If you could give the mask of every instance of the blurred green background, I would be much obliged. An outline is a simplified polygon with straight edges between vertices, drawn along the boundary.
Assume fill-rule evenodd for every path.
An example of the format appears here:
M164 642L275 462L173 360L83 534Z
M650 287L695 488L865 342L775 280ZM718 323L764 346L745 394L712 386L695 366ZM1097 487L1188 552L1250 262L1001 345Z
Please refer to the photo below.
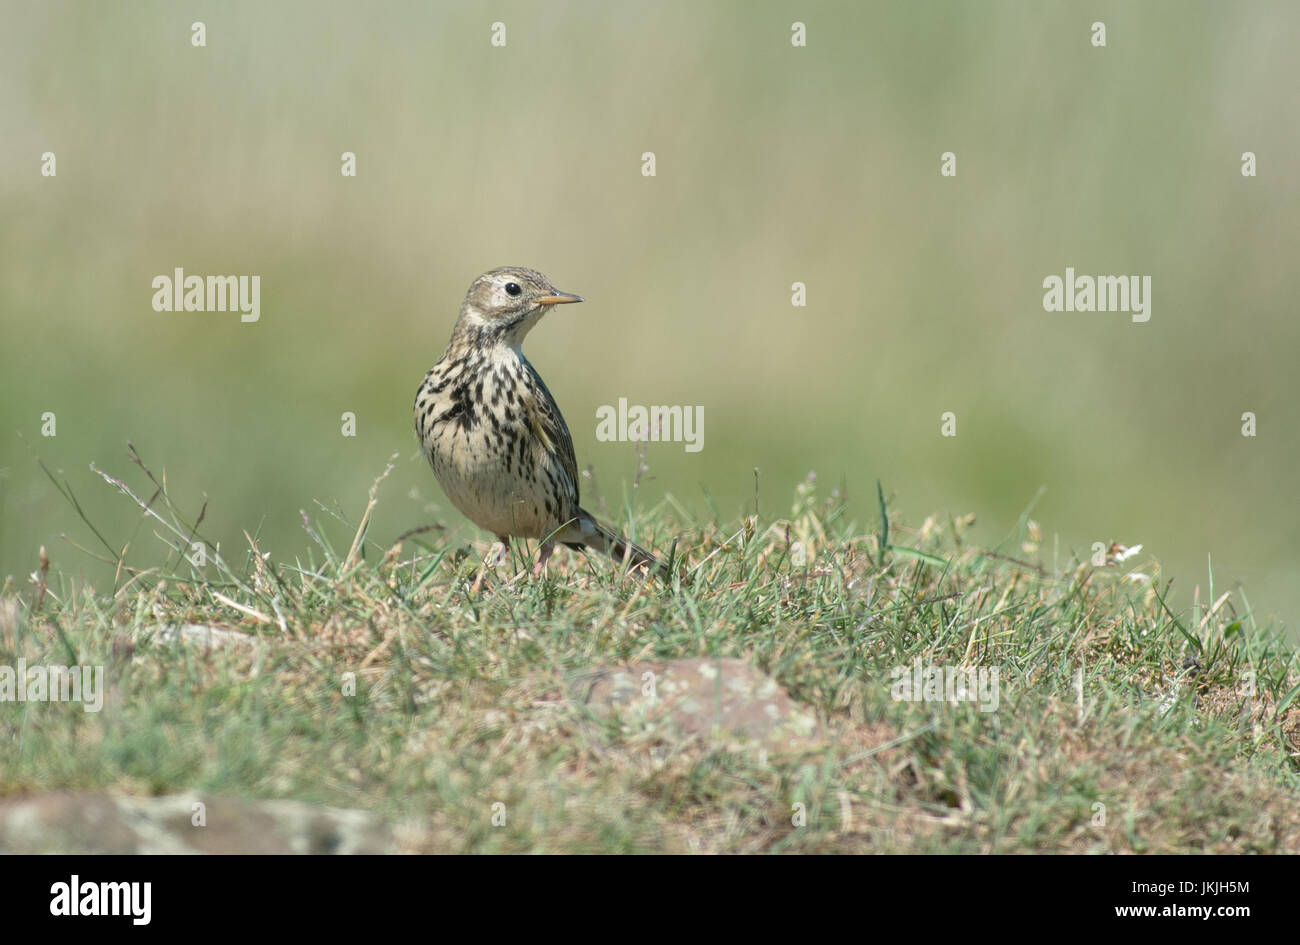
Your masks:
M704 450L651 443L638 504L670 494L703 515L710 494L728 517L753 507L753 467L761 468L763 512L779 516L806 472L846 489L857 520L872 523L878 476L912 523L933 512L978 513L977 539L1000 541L1040 489L1044 558L1113 539L1157 555L1188 601L1212 554L1218 588L1242 581L1257 609L1294 624L1300 613L1300 517L1292 494L1298 460L1297 183L1300 6L1293 3L520 3L4 3L0 47L0 574L26 580L44 543L58 567L109 584L112 572L57 537L94 541L36 465L37 456L67 479L110 542L136 535L131 560L157 564L166 552L130 505L89 471L89 462L139 483L123 447L130 439L191 510L208 496L207 531L242 556L245 527L285 559L307 546L297 510L338 502L355 518L390 452L400 451L370 535L385 544L405 529L441 520L482 539L445 501L413 441L410 407L416 385L443 349L466 285L481 271L506 263L534 266L589 302L548 316L525 349L567 413L580 461L616 508L637 469L635 446L595 441L595 408L626 396L632 403L704 405ZM245 326L234 313L154 313L150 281L177 266L192 274L260 274L262 320ZM1041 280L1069 266L1086 273L1151 275L1153 317L1043 312ZM1258 154L1259 177L1241 177L1241 152ZM958 177L939 176L940 154L957 153ZM957 438L939 436L941 413L957 413ZM340 176L341 152L357 153L358 177ZM358 436L340 436L341 412L357 413ZM1242 438L1240 415L1258 414L1259 436ZM1107 48L1090 45L1092 21L1107 23ZM807 308L790 306L792 282L807 283ZM57 154L57 178L39 175L43 151ZM207 24L207 48L190 45L193 20ZM807 23L808 47L791 47L794 20ZM657 177L641 176L641 152L657 153ZM40 436L42 412L57 414L57 437ZM490 45L492 22L506 22L507 47Z

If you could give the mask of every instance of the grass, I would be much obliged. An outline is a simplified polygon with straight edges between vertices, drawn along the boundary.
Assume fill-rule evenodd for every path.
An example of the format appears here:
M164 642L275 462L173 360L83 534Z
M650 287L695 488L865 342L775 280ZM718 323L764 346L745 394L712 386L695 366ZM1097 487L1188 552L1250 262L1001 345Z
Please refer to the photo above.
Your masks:
M636 541L666 550L677 541L673 587L623 577L612 563L560 550L544 580L513 577L529 565L520 554L470 594L486 545L453 548L436 528L410 533L389 546L367 532L386 472L355 523L338 511L302 518L310 550L294 563L269 560L251 534L243 554L218 553L202 540L203 511L192 519L173 505L165 485L133 454L132 482L101 471L104 481L141 507L143 525L171 548L162 565L137 568L134 541L122 551L86 528L116 572L111 585L95 589L42 563L26 587L7 582L0 600L0 663L104 665L108 694L99 714L65 702L0 705L0 796L73 789L294 798L374 811L393 825L398 848L413 852L1300 852L1300 713L1296 656L1277 631L1256 624L1242 595L1214 593L1181 616L1164 606L1167 589L1154 562L1044 561L1030 520L1002 547L982 550L963 541L970 518L928 519L915 529L892 522L881 490L881 524L867 533L844 519L839 497L821 495L813 478L799 485L786 518L683 523L670 506L620 521ZM572 680L590 668L688 657L736 657L757 666L821 721L815 742L797 752L759 754L729 740L689 739L595 713L573 694ZM894 701L890 669L922 664L998 668L1000 700L995 712L966 703ZM210 650L166 640L159 628L187 624L247 631L250 644ZM505 825L492 824L497 802L504 804Z

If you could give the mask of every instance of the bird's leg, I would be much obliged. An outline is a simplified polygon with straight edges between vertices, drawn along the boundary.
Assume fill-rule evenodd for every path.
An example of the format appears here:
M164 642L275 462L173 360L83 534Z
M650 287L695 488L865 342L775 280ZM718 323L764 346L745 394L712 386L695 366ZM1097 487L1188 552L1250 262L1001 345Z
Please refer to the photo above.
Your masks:
M470 594L477 594L489 569L494 569L504 562L508 553L509 537L500 537L491 547L483 562L475 581L470 590Z
M488 558L491 567L498 567L506 561L509 545L509 536L504 537L499 537L497 541L490 550Z
M553 539L547 539L540 546L538 559L533 570L533 577L535 578L541 575L546 564L549 558L554 551L555 543Z

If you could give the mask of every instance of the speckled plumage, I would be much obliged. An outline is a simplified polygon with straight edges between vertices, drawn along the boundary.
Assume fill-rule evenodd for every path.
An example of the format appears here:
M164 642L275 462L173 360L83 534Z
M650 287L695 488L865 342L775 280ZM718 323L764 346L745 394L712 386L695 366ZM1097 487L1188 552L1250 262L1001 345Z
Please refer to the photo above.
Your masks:
M415 430L436 477L452 503L468 518L506 544L511 536L543 541L536 570L540 573L556 541L575 547L593 547L614 558L662 572L663 564L653 555L598 522L579 505L578 470L571 436L553 396L520 349L525 335L553 305L583 301L580 297L557 291L542 273L519 267L504 267L485 273L470 285L446 350L418 387L414 407Z

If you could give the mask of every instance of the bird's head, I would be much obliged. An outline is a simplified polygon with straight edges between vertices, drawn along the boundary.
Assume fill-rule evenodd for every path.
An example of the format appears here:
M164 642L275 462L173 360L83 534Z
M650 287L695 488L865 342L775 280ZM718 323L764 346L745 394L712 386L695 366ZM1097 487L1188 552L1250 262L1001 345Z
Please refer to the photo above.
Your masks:
M520 267L502 267L485 273L473 281L463 301L456 331L467 333L483 343L503 343L517 348L531 328L552 306L585 301L579 296L557 290L544 275L534 270Z

